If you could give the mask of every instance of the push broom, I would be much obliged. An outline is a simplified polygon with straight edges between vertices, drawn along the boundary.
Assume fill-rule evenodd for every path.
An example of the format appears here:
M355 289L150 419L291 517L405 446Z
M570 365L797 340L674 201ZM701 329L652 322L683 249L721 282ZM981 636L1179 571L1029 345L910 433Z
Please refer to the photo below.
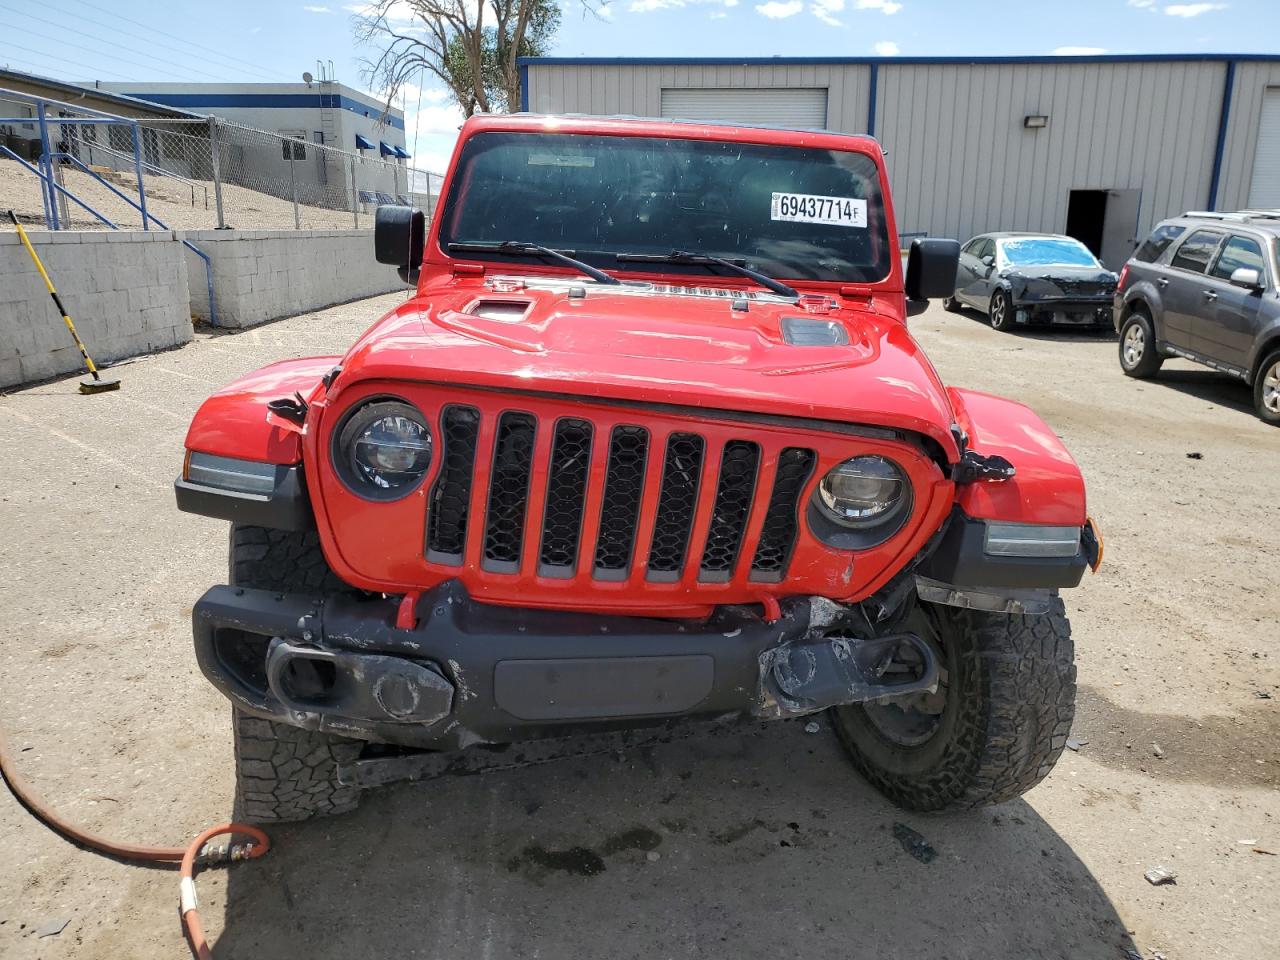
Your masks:
M119 379L103 379L78 334L71 318L59 297L54 285L19 221L13 211L9 210L8 215L15 226L22 243L34 262L58 310L83 358L86 368L92 377L81 380L79 386L80 392L86 394L98 393L119 389L121 385Z

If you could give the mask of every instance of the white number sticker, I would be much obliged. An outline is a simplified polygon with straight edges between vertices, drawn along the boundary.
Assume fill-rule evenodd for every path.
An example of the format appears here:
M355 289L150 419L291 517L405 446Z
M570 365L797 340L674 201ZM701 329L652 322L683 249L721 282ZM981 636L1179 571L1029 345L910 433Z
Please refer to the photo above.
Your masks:
M863 229L867 228L867 201L860 198L837 197L773 192L771 207L771 219L775 221L802 222Z

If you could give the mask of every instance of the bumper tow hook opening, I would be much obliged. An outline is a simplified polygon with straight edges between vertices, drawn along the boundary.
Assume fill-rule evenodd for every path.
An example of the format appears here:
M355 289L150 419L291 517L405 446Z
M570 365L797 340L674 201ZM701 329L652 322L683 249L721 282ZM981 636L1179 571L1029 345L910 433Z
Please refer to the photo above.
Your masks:
M779 716L799 716L828 708L937 689L939 674L937 659L930 646L915 634L898 634L868 639L836 635L819 640L787 643L775 649L764 681L771 687ZM904 652L919 665L918 677L886 683L890 665Z
M297 715L321 718L325 715L359 721L432 724L448 716L453 709L454 685L431 665L395 656L337 651L297 645L277 637L271 643L267 656L267 676L270 692L284 707Z

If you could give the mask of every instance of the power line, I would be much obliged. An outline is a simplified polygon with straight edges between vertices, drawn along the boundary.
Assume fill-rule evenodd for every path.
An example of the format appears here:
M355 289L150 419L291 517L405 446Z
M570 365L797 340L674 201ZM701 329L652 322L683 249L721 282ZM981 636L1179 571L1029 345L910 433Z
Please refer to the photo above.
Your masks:
M247 67L260 75L276 82L283 82L275 75L262 69L261 65L226 54L220 51L161 30L85 0L74 0L79 4L99 11L118 20L124 21L168 39L198 49L243 68Z
M23 54L36 54L46 61L56 64L56 68L68 75L78 70L84 70L81 66L73 64L56 53L28 45L23 48ZM143 81L135 81L121 77L117 82L145 82ZM79 47L79 45L64 41L65 45ZM98 52L90 50L91 54ZM56 76L49 79L58 79ZM69 81L74 83L77 81Z
M192 74L196 74L216 81L222 79L209 73L139 50L119 44L114 44L118 49ZM74 47L100 56L109 57L111 52L67 41L58 36L53 36L49 33L41 33L28 28L12 28L42 39L47 38L59 43ZM55 29L59 32L71 33L101 42L110 42L92 34L70 27L59 25ZM0 4L0 8L9 13L31 19L47 26L48 20Z
M7 53L0 55L0 62L4 62L7 66L12 64L34 72L40 76L46 76L48 71L52 70L58 72L67 71L75 67L63 60L43 55L31 56L35 52L28 49L23 49L23 57L16 58ZM142 82L116 74L114 80L122 82ZM32 63L32 59L45 63ZM103 79L110 80L114 78L104 76ZM48 79L57 79L50 75Z

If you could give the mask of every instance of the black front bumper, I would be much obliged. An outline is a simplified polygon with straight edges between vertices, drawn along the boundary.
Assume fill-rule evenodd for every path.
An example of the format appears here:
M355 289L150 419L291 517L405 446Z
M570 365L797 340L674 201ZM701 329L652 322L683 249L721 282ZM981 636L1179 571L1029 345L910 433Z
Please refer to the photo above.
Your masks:
M791 602L776 622L766 622L750 609L725 609L699 625L668 621L504 608L476 603L453 581L420 596L411 630L396 627L396 601L339 596L325 599L228 586L213 587L193 610L195 649L203 673L239 708L254 715L355 738L421 748L454 747L664 723L680 718L800 716L836 705L936 689L938 672L931 646L913 633L861 637L849 612L823 600ZM916 677L889 685L880 675L905 644L923 666Z
M1069 325L1112 325L1113 297L1109 293L1103 296L1075 298L1020 298L1015 294L1012 299L1015 321L1019 323L1055 323Z

